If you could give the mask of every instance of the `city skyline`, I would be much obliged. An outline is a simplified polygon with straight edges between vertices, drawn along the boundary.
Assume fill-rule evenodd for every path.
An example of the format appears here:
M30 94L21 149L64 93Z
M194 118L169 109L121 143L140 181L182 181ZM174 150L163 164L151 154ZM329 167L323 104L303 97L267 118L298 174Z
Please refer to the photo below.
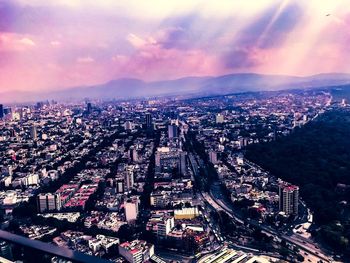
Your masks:
M293 262L332 263L350 262L350 74L350 29L350 10L348 1L314 0L175 0L127 0L0 0L0 263L71 263L75 262L152 263L269 263Z
M349 72L349 67L345 62L350 55L346 47L350 36L347 30L350 14L345 1L332 2L328 1L274 1L268 0L254 1L221 1L219 5L209 1L174 1L166 4L161 1L153 1L145 3L141 1L132 1L116 3L112 1L49 1L20 1L0 1L0 13L2 18L0 22L0 64L2 73L0 77L0 93L16 90L31 91L58 90L74 86L94 85L120 78L137 78L147 81L181 78L187 76L216 76L230 73L253 72L264 74L309 75L327 72Z

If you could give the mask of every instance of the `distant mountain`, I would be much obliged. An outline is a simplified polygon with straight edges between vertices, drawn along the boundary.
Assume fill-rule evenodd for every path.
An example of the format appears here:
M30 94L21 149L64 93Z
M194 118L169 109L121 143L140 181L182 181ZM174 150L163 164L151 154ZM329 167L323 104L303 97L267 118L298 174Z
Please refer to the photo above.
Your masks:
M128 78L113 80L100 85L81 87L75 87L63 90L42 92L28 92L16 91L0 94L0 99L1 103L31 101L36 101L50 99L63 100L89 98L94 99L112 99L150 97L164 95L217 95L250 91L257 91L278 90L294 88L308 88L341 85L350 83L350 74L336 73L319 74L311 76L303 77L280 75L268 75L249 73L242 73L238 74L232 74L214 77L188 77L172 80L147 82L137 79Z

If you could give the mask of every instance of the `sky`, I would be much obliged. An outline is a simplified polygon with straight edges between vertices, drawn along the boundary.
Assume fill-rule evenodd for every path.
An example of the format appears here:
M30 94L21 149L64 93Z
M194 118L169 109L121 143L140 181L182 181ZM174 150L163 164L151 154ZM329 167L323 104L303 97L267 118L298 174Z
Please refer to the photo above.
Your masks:
M251 72L266 74L282 74L303 76L327 72L350 72L350 6L348 0L207 0L168 0L128 0L122 1L106 0L0 0L0 93L18 90L28 91L55 90L76 86L94 85L120 78L137 78L147 81L174 79L186 76L213 76L232 73Z

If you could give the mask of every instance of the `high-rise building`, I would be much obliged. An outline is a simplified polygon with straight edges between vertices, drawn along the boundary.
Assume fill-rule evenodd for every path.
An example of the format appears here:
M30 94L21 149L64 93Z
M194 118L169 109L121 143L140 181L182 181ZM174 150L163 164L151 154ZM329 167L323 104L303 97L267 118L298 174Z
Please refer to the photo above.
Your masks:
M36 108L37 110L41 109L44 105L44 103L42 102L37 102L36 104Z
M180 152L179 157L179 173L183 175L187 174L186 173L186 157L187 153L185 152Z
M175 124L172 124L168 125L168 135L169 139L176 138L178 137L178 128Z
M137 196L133 196L124 201L125 216L128 223L133 222L137 219L138 214L139 210L139 197Z
M216 151L212 150L209 152L209 159L212 164L217 164L218 160L217 159L217 155Z
M279 210L283 212L287 215L297 215L298 213L299 193L299 187L294 185L292 185L285 183L281 183L279 186Z
M48 193L44 194L39 194L37 197L37 207L39 212L50 211L58 211L60 210L62 205L61 202L61 198L59 193L51 194L53 193Z
M4 113L3 104L0 104L0 118L1 120L4 116Z
M35 125L34 123L31 127L31 132L30 130L31 136L31 137L33 140L37 140L37 130Z
M164 218L164 220L160 221L157 225L158 227L157 232L157 236L163 238L165 238L167 234L169 234L172 229L174 226L174 217L167 217L169 218Z
M116 189L117 193L124 193L124 180L122 178L118 178L116 181Z
M10 108L3 108L3 111L4 115L10 114L12 111L12 109Z
M131 190L131 189L134 185L134 174L133 170L134 166L132 165L130 165L126 167L125 174L125 178L124 180L125 184L125 188L127 191Z
M186 172L186 160L187 152L183 151L180 150L176 148L164 147L158 147L156 152L155 155L155 167L157 172L170 172L174 169L178 169L179 173L184 175Z
M147 113L146 116L146 129L150 129L149 130L153 129L153 122L151 113Z
M138 158L139 160L138 156L138 152L137 149L133 146L131 146L129 152L129 158L131 161L131 162L135 163L139 161Z
M89 101L87 104L87 113L90 114L92 113L92 105Z
M170 215L171 214L166 211L159 211L151 213L151 216L148 222L147 221L146 229L156 235L158 239L162 239L166 237L171 231L174 228L175 224L174 216Z
M216 123L218 123L219 124L224 122L224 116L222 114L218 113L216 116Z

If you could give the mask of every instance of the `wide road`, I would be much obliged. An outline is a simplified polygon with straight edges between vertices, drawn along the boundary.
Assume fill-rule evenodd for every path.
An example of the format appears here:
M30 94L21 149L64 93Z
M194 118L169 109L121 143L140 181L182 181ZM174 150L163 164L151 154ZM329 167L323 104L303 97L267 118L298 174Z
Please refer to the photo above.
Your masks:
M215 202L217 206L224 210L231 218L240 223L247 223L274 236L283 240L296 246L301 250L303 250L305 256L305 252L311 254L315 257L326 262L331 262L328 256L323 253L319 248L316 248L315 244L309 240L300 237L295 235L290 236L278 233L277 231L270 227L262 224L254 220L245 221L237 217L229 206L223 199L218 198L211 193L210 194L210 201Z
M284 234L281 234L272 228L264 225L254 220L245 220L236 215L230 206L233 204L228 204L224 199L224 195L220 192L216 191L214 195L212 190L208 193L202 191L201 194L204 199L214 208L218 211L224 210L235 222L242 224L247 223L274 236L277 239L284 240L289 243L294 245L302 251L304 256L308 254L312 255L319 260L322 260L326 262L331 262L328 256L323 253L313 242L307 239L294 235L289 236ZM199 165L203 168L204 162L198 158L195 154L189 152L189 157L190 161L195 177L199 176Z

